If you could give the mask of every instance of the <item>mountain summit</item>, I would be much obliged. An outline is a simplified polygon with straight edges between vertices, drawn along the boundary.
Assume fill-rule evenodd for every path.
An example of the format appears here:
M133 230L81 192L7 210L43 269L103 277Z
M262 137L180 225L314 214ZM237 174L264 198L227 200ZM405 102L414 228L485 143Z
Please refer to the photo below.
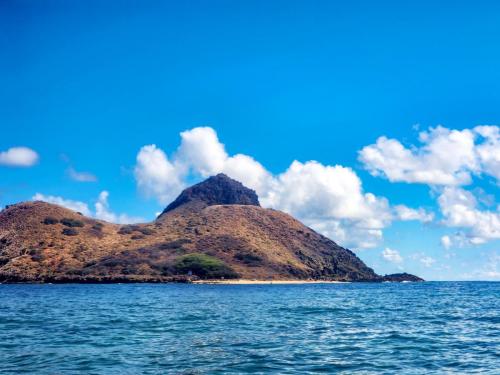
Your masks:
M222 173L210 177L206 180L200 183L186 189L171 203L167 207L163 212L162 215L181 206L188 205L195 205L199 208L214 205L247 205L260 206L257 194L252 190L235 180Z
M59 206L43 202L27 202L10 205L0 212L0 282L161 282L177 280L235 278L266 280L304 280L375 281L415 281L421 279L407 274L379 276L353 253L304 225L286 213L260 207L256 193L222 173L185 190L169 205L158 219L150 223L127 225L119 225L93 219Z

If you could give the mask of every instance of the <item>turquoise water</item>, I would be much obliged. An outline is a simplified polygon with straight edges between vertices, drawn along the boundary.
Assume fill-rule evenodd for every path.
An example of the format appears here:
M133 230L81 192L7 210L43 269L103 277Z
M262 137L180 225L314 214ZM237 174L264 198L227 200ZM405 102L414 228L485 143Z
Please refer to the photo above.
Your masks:
M164 284L80 285L0 285L0 374L34 373L39 374L190 374L257 373L298 374L317 373L375 373L394 374L463 373L500 374L500 283L482 283L428 282L424 283L388 284L240 285L186 285Z

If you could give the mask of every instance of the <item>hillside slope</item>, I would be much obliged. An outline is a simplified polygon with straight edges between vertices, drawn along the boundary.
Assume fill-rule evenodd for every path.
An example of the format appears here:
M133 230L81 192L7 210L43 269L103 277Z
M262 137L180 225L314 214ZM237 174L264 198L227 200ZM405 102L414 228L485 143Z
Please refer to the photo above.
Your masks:
M62 207L42 202L26 202L9 206L0 213L0 282L112 282L145 281L158 282L189 278L305 279L320 279L354 281L380 281L385 280L368 267L353 253L307 227L289 215L279 211L260 207L256 193L224 175L217 175L184 191L154 222L144 224L118 225L92 219Z

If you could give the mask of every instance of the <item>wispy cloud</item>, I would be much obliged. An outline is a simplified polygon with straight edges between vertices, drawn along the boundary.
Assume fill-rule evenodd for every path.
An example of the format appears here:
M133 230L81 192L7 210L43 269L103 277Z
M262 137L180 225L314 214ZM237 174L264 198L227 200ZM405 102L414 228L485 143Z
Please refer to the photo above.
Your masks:
M59 196L45 195L37 192L31 199L59 205L77 212L79 212L86 216L114 223L123 224L136 223L145 221L143 218L130 216L125 214L117 214L111 211L108 202L109 193L106 191L102 191L94 205L94 211L92 211L87 203L80 201L66 199Z
M67 172L70 178L75 181L82 182L95 182L97 181L97 177L93 174L89 172L80 172L76 171L73 167L68 167Z
M436 259L433 258L429 256L422 252L418 252L420 253L415 253L409 256L409 258L420 263L424 266L428 268L429 268L434 264L436 263Z

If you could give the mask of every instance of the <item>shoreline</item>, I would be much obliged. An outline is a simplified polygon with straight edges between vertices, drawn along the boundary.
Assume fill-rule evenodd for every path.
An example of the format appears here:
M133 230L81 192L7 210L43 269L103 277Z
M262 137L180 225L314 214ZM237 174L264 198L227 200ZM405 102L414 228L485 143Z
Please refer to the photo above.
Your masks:
M211 284L234 285L265 285L278 284L282 285L295 284L332 284L351 283L347 281L320 280L268 280L246 279L228 279L226 280L201 280L191 281L192 284Z

